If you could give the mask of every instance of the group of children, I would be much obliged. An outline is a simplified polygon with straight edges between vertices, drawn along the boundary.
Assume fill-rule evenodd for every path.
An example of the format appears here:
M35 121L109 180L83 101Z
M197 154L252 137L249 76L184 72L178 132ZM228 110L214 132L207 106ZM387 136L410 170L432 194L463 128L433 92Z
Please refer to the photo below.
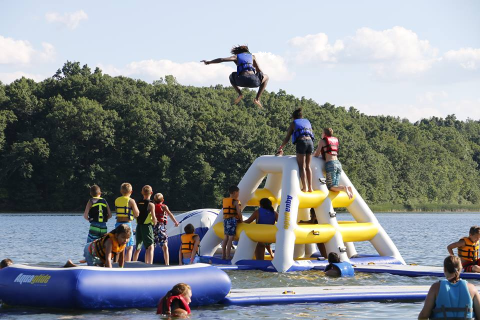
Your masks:
M101 190L99 186L95 185L90 188L90 194L92 198L88 200L84 213L84 218L90 222L90 226L84 253L85 261L89 265L96 265L108 267L112 267L112 260L118 262L119 266L123 267L124 263L132 260L133 246L136 245L136 250L133 256L133 262L138 260L142 244L145 248L145 263L153 264L154 250L155 245L162 247L165 265L169 265L168 237L167 232L167 215L177 227L178 222L167 206L161 193L156 193L151 201L153 193L152 187L146 184L142 189L142 198L137 202L130 197L133 191L130 183L122 183L120 190L121 196L115 199L115 210L116 222L114 231L107 232L107 221L112 218L112 213L106 200L101 197ZM180 261L184 264L193 263L199 246L199 236L194 234L195 228L189 223L185 228L186 235L182 235L182 246L179 252ZM132 222L135 218L137 223L134 240L132 233Z

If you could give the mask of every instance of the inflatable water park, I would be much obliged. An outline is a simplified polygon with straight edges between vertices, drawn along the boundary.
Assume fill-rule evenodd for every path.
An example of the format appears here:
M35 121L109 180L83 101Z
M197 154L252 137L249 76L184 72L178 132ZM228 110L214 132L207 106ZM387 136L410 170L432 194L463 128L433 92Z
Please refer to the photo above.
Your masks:
M382 273L401 276L419 277L423 276L444 277L443 268L425 266L407 265L397 248L344 172L341 175L340 184L353 186L353 197L349 198L345 192L332 192L327 189L324 176L325 162L319 158L312 158L313 192L301 192L298 167L295 156L267 156L256 158L238 185L240 190L239 200L248 206L258 206L261 198L268 198L278 213L278 222L273 225L239 223L236 231L234 254L232 260L222 260L220 249L223 238L223 209L199 209L177 215L178 226L167 224L168 246L171 266L159 266L163 261L163 253L160 247L155 248L154 265L137 262L126 263L124 268L106 268L83 266L68 268L58 268L16 264L0 269L0 299L5 306L23 306L41 308L79 309L83 310L98 309L153 308L172 286L180 282L189 284L192 289L192 307L216 304L241 305L303 303L314 302L393 301L423 301L430 287L422 286L277 287L271 288L237 289L232 287L230 278L225 271L254 270L283 273L310 270L324 270L328 263L318 248L323 245L327 252L336 252L342 261L350 263L355 273ZM177 265L183 227L191 223L200 237L199 263L181 266ZM274 257L265 254L265 260L254 260L255 249L258 242L274 244ZM356 243L369 241L378 255L363 255L356 250ZM345 208L354 218L350 221L338 221L335 208ZM480 273L462 273L462 279L480 279ZM298 223L311 220L311 208L318 223ZM354 274L345 272L344 277ZM145 254L143 248L140 258Z

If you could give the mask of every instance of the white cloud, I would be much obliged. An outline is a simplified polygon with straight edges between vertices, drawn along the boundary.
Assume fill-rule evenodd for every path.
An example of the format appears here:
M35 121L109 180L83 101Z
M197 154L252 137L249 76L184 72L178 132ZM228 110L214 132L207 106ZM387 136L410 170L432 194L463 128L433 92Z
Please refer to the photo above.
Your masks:
M88 20L88 15L82 10L81 10L71 13L67 13L61 14L56 12L52 12L45 14L45 16L46 20L50 23L59 23L64 25L68 28L72 30L78 27L79 23L83 20Z
M458 50L451 50L445 53L444 56L445 60L449 62L456 63L464 69L471 70L475 70L479 69L480 65L480 49L468 48L462 48Z
M20 71L16 71L18 72L4 73L0 73L0 79L4 84L8 84L22 77L32 79L38 82L43 80L48 77L38 74L31 74Z
M17 40L10 38L6 38L0 35L0 64L28 64L32 62L38 61L42 62L46 61L50 61L54 58L55 54L55 50L54 46L46 42L42 43L43 51L35 50L29 42L24 40Z
M361 112L370 115L388 115L402 118L406 118L412 122L415 122L424 118L428 119L434 116L444 118L448 115L455 114L457 119L462 120L471 119L476 120L480 120L480 98L476 99L447 99L448 95L444 92L438 92L436 93L428 93L418 96L416 101L412 103L350 103L345 105L352 106ZM430 97L431 100L429 101L426 97Z
M337 40L333 45L329 44L327 35L323 33L318 33L320 34L308 35L301 37L296 37L288 41L288 43L299 50L296 55L295 60L300 63L305 62L313 61L328 62L337 62L337 54L343 50L344 46L343 41Z
M282 57L269 52L259 52L254 54L257 62L261 68L270 78L276 81L286 81L291 80L295 75L289 71L285 62L285 59Z
M417 101L420 103L430 103L438 101L444 99L448 98L448 93L444 91L432 92L433 91L428 91L422 94L418 95L417 96Z
M301 37L296 37L290 40L288 44L300 50L295 55L295 61L316 61L330 64L339 63L358 63L371 65L378 76L398 78L422 73L430 69L439 59L437 58L438 50L432 47L428 41L419 39L417 34L400 26L396 26L390 29L379 31L364 27L357 30L355 34L342 40L336 40L333 44L329 43L328 36L323 33Z
M229 75L237 69L233 63L225 63L205 65L200 62L191 62L179 63L169 60L150 60L135 61L128 64L124 67L119 68L111 65L107 65L97 64L104 73L114 76L120 75L138 77L147 80L155 80L163 77L166 75L173 75L179 83L187 85L212 85L217 84L230 85L229 79ZM280 56L267 52L258 52L255 56L264 72L277 81L284 81L292 79L293 75L288 69L284 59Z

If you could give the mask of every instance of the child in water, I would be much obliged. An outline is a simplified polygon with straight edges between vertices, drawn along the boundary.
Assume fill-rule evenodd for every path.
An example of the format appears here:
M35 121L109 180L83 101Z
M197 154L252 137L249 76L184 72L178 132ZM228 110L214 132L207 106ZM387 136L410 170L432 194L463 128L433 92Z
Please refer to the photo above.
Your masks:
M187 317L191 312L189 305L191 301L192 293L191 288L188 284L182 283L178 283L163 297L159 301L156 314L166 315L170 315L176 317Z

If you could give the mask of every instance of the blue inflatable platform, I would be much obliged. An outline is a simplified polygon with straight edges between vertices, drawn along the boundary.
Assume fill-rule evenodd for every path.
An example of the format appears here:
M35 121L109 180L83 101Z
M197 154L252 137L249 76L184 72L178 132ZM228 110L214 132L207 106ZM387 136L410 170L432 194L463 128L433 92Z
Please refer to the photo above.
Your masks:
M192 299L191 306L209 305L219 302L227 295L231 288L231 280L225 272L213 266L205 264L197 264L185 266L159 267L146 265L138 262L129 264L124 268L77 267L71 268L48 268L20 265L13 265L0 270L0 299L5 305L50 308L75 309L106 309L129 308L152 308L156 306L160 298L176 284L182 282L189 284L192 289Z
M424 301L430 286L365 286L331 287L295 287L273 288L245 289L234 289L221 303L228 305L258 305L281 304L306 303L338 303L353 302L376 301L380 302L389 301Z

